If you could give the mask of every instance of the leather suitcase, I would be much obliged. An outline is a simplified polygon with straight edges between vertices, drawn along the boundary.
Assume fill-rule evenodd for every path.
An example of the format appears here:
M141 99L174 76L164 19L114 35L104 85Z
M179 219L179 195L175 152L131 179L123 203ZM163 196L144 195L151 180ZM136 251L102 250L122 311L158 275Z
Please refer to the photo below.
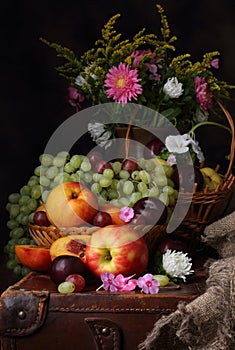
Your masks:
M51 280L48 275L31 272L21 280L4 291L0 300L0 323L1 345L2 350L85 350L133 350L138 348L138 344L145 339L147 333L151 331L156 320L174 311L180 301L188 303L205 291L205 281L206 277L203 271L199 269L196 275L190 278L189 282L181 286L171 284L166 287L161 288L159 293L154 295L144 294L138 291L128 292L112 293L101 290L96 292L97 285L90 283L83 292L66 295L58 293L55 285ZM186 349L183 344L172 343L171 334L166 335L157 349Z

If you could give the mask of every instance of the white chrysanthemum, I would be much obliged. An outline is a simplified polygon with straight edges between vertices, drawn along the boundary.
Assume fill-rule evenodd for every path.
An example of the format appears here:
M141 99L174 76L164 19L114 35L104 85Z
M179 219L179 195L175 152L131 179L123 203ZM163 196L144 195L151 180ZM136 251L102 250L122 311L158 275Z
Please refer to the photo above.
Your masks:
M190 139L188 139L188 136L191 137L187 134L183 134L185 135L170 135L166 137L165 144L169 152L182 154L183 153L187 152L189 149L188 145L190 144Z
M94 141L102 147L103 147L106 149L111 146L112 141L110 140L111 136L112 135L110 131L106 130L104 125L103 123L95 122L93 123L88 123L88 130L90 133L93 141Z
M168 78L167 82L164 84L163 91L171 98L178 98L182 95L184 90L182 86L182 83L178 82L178 79L175 77L171 77L173 78Z
M163 267L167 274L171 276L171 277L180 278L184 281L186 280L186 276L191 274L195 271L190 268L192 267L191 258L188 257L187 254L179 251L172 251L168 249L163 255L162 260Z

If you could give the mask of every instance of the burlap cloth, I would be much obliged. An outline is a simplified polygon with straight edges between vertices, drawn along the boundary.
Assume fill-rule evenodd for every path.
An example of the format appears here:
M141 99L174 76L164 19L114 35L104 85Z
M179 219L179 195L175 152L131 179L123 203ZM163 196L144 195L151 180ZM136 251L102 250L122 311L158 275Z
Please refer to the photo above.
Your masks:
M153 329L143 342L139 345L139 350L160 350L177 349L182 350L186 349L195 350L235 350L235 250L235 210L234 212L206 227L202 240L217 250L219 255L219 259L210 263L209 267L209 276L206 282L206 292L188 304L179 304L177 310L169 315L161 317L155 324Z

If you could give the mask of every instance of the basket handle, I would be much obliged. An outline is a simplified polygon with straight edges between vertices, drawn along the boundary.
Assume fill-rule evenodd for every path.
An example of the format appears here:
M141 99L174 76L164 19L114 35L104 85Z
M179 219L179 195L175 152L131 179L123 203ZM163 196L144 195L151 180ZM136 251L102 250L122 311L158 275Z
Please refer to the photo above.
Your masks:
M226 177L227 179L231 172L234 158L235 148L235 132L233 119L229 112L228 111L222 104L221 102L217 100L217 102L221 109L225 115L230 125L231 130L232 134L231 144L230 151L230 158L228 167L227 171L225 175L225 179Z

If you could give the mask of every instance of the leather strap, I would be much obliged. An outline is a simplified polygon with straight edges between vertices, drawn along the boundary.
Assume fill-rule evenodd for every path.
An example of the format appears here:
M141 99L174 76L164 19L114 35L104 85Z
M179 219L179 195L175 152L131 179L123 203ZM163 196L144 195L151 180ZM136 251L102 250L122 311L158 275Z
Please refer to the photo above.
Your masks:
M85 318L85 322L87 323L92 334L95 340L97 348L97 350L119 350L123 347L121 347L122 333L120 327L115 323L109 320L97 318Z
M9 287L2 295L0 301L0 335L5 336L24 336L33 333L37 329L42 326L44 322L46 314L49 296L49 291L29 291L12 287Z

